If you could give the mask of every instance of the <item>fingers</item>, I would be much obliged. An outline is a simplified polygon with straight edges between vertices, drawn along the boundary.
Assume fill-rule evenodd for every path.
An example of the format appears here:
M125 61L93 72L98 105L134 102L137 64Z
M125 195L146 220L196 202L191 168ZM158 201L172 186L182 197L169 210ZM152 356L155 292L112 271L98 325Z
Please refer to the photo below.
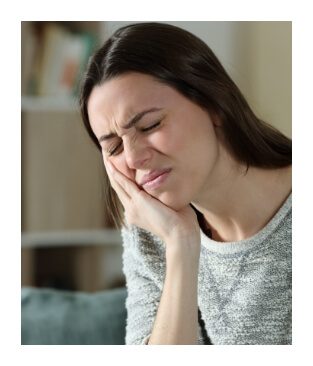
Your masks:
M140 191L140 190L137 185L123 174L116 169L113 165L109 163L110 174L114 179L123 189L128 195L128 196L132 197Z
M130 199L130 197L125 191L122 187L114 178L114 172L110 166L108 162L105 162L105 165L108 176L112 187L117 194L122 203L125 209Z
M136 184L115 168L108 160L104 161L108 175L112 186L118 195L125 209L126 206L140 191Z

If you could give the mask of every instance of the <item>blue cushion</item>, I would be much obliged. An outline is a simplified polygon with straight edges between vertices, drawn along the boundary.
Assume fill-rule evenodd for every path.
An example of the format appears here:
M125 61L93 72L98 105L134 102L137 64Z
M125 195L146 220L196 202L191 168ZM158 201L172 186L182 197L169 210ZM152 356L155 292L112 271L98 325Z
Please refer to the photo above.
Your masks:
M58 344L67 345L84 345L116 344L120 345L125 344L126 312L125 303L127 292L126 288L121 288L94 293L89 293L65 291L50 289L39 289L26 287L22 288L21 341L22 344L37 344L54 345Z

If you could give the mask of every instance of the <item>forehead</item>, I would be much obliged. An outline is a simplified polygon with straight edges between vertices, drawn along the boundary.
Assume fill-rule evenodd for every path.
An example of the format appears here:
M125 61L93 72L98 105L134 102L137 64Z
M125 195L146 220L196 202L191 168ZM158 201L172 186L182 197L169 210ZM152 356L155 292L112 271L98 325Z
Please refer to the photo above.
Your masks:
M94 87L88 101L88 112L91 125L95 132L100 129L114 125L119 126L134 115L144 109L155 107L164 108L174 101L176 93L173 89L166 85L159 82L152 77L147 75L136 73L130 73L114 78L106 82L99 86Z

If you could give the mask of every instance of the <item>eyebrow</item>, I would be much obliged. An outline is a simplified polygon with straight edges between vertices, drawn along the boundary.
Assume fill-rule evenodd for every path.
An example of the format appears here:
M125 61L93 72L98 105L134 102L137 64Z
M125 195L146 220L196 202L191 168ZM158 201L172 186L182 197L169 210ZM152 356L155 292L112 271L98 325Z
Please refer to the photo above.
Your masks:
M129 129L132 127L142 119L144 115L154 112L162 110L162 108L158 108L155 107L144 110L138 113L134 116L127 122L125 126L122 126L123 129ZM106 141L117 136L117 134L115 133L109 133L111 134L103 135L98 139L98 141L99 143L103 141Z

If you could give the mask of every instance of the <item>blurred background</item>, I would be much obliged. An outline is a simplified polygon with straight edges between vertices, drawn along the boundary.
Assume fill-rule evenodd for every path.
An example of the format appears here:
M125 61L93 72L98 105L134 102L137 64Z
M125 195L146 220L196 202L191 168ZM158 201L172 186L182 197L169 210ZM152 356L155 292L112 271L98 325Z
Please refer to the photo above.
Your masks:
M21 100L22 116L22 286L91 292L117 288L126 285L122 270L122 247L120 234L113 226L103 202L103 168L100 155L87 136L79 114L77 97L79 84L89 56L119 27L133 22L21 22L22 38L22 96ZM291 138L291 22L246 22L166 22L188 30L201 38L210 46L239 87L258 116L275 126Z

